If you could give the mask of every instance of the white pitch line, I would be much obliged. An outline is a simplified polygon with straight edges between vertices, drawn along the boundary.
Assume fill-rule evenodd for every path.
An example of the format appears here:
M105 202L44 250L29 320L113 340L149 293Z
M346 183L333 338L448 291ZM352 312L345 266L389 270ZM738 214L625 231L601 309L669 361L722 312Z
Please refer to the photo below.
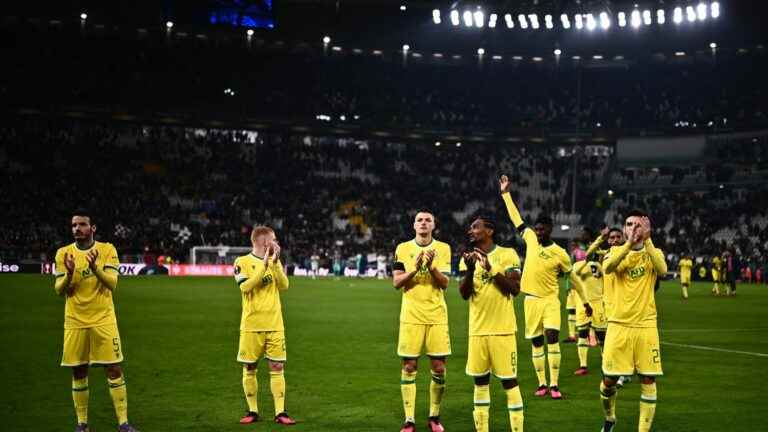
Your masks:
M741 354L768 358L768 354L744 351L732 350L711 347L696 345L683 344L668 342L661 342L662 345L667 345L679 347L696 349L703 350L720 352Z
M721 332L757 332L768 331L768 328L737 329L721 328L715 329L659 329L660 333L694 333Z

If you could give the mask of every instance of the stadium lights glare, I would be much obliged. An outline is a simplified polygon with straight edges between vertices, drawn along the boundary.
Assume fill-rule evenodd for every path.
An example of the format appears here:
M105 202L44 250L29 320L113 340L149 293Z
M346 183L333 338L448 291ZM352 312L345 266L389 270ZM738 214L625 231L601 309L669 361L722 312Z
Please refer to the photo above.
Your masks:
M519 21L521 29L527 29L528 27L528 23L527 23L525 15L521 14L517 16Z
M663 9L659 9L658 11L657 9L657 23L661 25L665 24L666 20L665 12Z
M530 23L531 21L531 26L533 29L537 29L539 28L539 24L538 17L536 14L531 14L528 16Z
M479 48L477 49L477 53L479 56L483 56L485 53L485 52L484 48Z
M571 26L571 24L569 18L567 14L562 14L560 18L561 18L562 27L565 29L569 29Z
M552 15L547 14L546 16L545 14L545 25L547 29L550 29L554 28Z
M253 36L254 32L254 30L252 29L248 29L246 32L247 36L249 37Z
M613 190L608 190L608 194L609 196L613 196L614 193Z
M627 23L626 20L626 15L624 11L618 13L618 23L621 28L625 27Z
M472 21L473 17L471 11L466 10L463 14L463 18L464 24L467 27L472 27Z
M489 28L495 28L496 26L498 15L494 13L489 16L489 20L488 24Z
M683 17L682 8L680 7L676 7L673 12L673 21L675 24L679 24L683 21Z
M474 12L474 23L476 27L481 28L484 26L484 14L483 12L478 10Z
M573 58L572 59L576 61L581 60L581 56L575 55L571 57Z
M405 5L400 5L400 11L405 11L407 10L407 6Z
M331 42L331 38L328 36L324 36L322 40L325 45L326 43L326 45L330 43Z
M685 56L685 52L680 51L676 51L678 52L675 52L675 56L676 56L680 57Z
M450 12L450 16L451 22L453 26L457 26L460 24L459 13L457 10L453 10Z
M701 4L698 4L696 9L697 11L697 16L700 21L702 21L706 20L707 16L707 5L703 3L699 3Z
M561 48L560 50L559 48L554 50L554 55L556 56L560 56L562 53Z
M440 24L441 22L441 14L439 9L435 9L432 11L433 21L436 24Z
M457 142L456 145L456 147L461 147L462 143L461 142Z
M589 31L593 31L596 27L596 22L593 15L590 13L586 15L586 26Z
M531 58L535 62L540 62L544 59L541 57L536 56Z
M511 14L507 13L509 14L505 14L505 19L506 25L508 29L514 28L514 21Z
M691 6L687 6L686 9L687 20L690 22L694 22L696 19L696 14L695 9Z
M643 21L646 26L648 26L652 24L651 11L649 10L644 10L643 13Z
M641 24L640 12L638 10L634 10L631 14L631 24L633 28L639 28Z
M175 24L171 21L167 21L166 23L166 27L169 29L171 29L174 25Z
M433 57L438 58L443 58L443 54L441 53L436 53L438 52L434 53L433 52Z
M88 16L86 13L81 13L80 15L80 19L82 20L86 20Z
M609 29L611 24L610 20L608 16L607 12L601 12L599 16L600 20L600 24L602 29L605 30Z
M715 49L717 48L717 43L713 42L712 41L709 45L710 48L714 50Z
M524 59L523 58L523 57L518 55L514 55L516 56L513 56L513 60L519 61Z
M332 50L336 52L339 52L343 49L339 46L334 46L333 45Z
M442 144L441 143L440 141L436 141L434 145L437 147L438 147Z
M576 14L574 18L575 20L575 25L578 30L581 30L583 27L583 19L581 14Z
M710 14L712 18L718 18L720 15L720 6L719 2L716 1L711 3L710 8Z
M409 51L410 47L408 44L404 44L402 47L402 50L405 54L405 52Z
M492 58L493 60L498 61L502 60L502 56L500 55L493 55Z
M595 60L602 60L603 58L603 56L601 55L594 55L593 58Z

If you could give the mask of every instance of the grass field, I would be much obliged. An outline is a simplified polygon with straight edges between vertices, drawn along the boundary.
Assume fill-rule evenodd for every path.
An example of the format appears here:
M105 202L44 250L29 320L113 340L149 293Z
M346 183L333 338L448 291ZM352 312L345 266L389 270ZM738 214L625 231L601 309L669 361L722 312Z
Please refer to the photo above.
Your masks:
M235 362L241 301L234 281L227 278L174 278L123 277L115 297L123 345L131 421L144 431L268 431L282 429L267 420L245 427L236 423L245 408L239 365ZM397 431L403 418L399 386L399 361L395 354L400 296L387 282L366 280L311 280L294 278L283 298L288 347L287 373L287 410L301 422L293 431ZM654 431L695 431L768 430L760 388L768 381L768 288L740 285L738 298L711 298L708 285L696 284L687 303L680 300L677 282L665 282L658 296L662 342L685 345L663 345L663 364L666 375L659 381L659 400ZM70 370L59 367L62 341L63 301L52 293L52 278L35 275L0 275L0 336L2 389L0 393L0 431L70 431L75 423L70 390ZM519 378L524 397L527 431L599 431L602 419L598 393L599 350L590 350L591 374L583 378L571 375L577 364L576 346L562 344L563 366L560 382L567 399L558 401L531 397L536 384L530 360L530 345L518 336ZM448 362L447 390L441 415L448 431L472 432L472 380L464 374L467 342L467 306L458 295L455 281L447 293L453 353ZM95 431L114 430L115 419L102 370L93 369L90 376L90 423ZM619 431L637 431L639 387L635 381L620 392L618 405ZM498 381L492 381L491 430L509 430L504 396ZM423 431L428 401L428 363L424 361L418 378L417 427ZM270 421L273 410L265 364L259 366L260 410ZM522 324L521 300L517 299L518 323ZM720 349L724 352L695 348L690 345Z

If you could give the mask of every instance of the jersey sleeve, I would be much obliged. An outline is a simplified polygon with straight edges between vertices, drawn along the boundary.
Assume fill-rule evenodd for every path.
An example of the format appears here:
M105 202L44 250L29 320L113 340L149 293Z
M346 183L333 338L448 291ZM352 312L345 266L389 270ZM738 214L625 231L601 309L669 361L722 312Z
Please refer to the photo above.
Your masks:
M393 259L393 268L392 266L393 271L405 271L405 264L401 260L404 253L403 248L401 243L396 248Z
M237 258L234 263L234 267L233 274L236 282L238 286L245 282L248 278L249 273L248 271L248 267L243 264L241 259Z
M119 274L119 258L116 249L113 244L108 244L106 250L107 254L103 268L104 271L110 271Z
M463 257L461 257L459 263L459 272L465 272L468 270L465 262Z
M64 262L64 258L65 252L63 247L57 250L55 258L55 267L54 271L55 271L54 275L57 279L66 275L66 268Z
M451 249L449 245L445 244L441 249L439 256L439 261L436 266L441 273L450 274L451 270Z
M570 258L567 253L563 251L563 252L559 254L559 266L560 270L564 273L568 273L572 271L572 266Z
M521 272L521 266L519 257L514 250L510 250L505 254L505 258L503 262L503 269L505 273L507 272L514 271Z
M537 244L538 240L535 233L530 227L526 227L523 231L523 235L522 236L527 248L528 247Z

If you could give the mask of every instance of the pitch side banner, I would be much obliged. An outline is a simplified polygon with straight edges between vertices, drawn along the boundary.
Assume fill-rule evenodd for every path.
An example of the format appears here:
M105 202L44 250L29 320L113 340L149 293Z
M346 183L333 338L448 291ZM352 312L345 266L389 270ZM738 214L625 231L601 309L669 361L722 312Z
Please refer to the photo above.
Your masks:
M169 276L233 276L234 272L234 269L232 265L202 265L180 264L171 264L169 267Z
M118 267L121 276L133 276L146 275L147 273L145 264L129 263L121 263ZM54 263L46 263L42 265L42 273L48 273L48 274L56 272ZM38 271L40 268L38 265Z
M25 264L13 262L0 262L0 273L41 273L41 264Z

